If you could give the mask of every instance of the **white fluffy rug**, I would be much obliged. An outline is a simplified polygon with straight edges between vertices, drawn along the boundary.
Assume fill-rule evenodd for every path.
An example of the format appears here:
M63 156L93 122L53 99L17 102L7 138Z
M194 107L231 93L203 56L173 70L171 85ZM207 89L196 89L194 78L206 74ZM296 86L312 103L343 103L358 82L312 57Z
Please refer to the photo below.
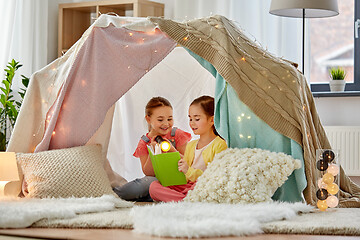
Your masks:
M183 203L159 204L147 206L137 206L133 209L127 207L134 204L109 196L105 196L101 198L89 199L63 199L59 201L52 199L35 200L25 199L10 204L0 199L0 228L7 227L11 228L28 226L35 227L62 228L135 228L135 231L160 236L207 237L256 234L261 232L279 234L314 234L337 235L353 235L360 236L360 209L335 208L325 212L321 212L305 204L271 203L252 205L238 205L199 203ZM297 214L300 210L303 214Z
M333 208L323 212L318 210L313 211L307 214L301 214L293 218L286 221L276 221L267 223L262 226L263 231L266 233L291 234L310 234L319 235L317 234L326 235L353 235L360 236L360 208Z
M158 236L195 238L204 237L233 236L241 236L262 233L262 224L273 221L286 219L290 219L296 216L298 212L310 212L314 207L301 203L279 203L275 202L244 205L238 204L191 203L183 202L178 203L166 203L148 206L134 207L131 213L134 223L134 230L139 233L143 233Z
M77 214L102 212L113 210L117 208L132 207L133 203L125 201L110 195L106 195L96 198L62 198L42 199L12 198L0 199L0 228L22 228L30 226L35 222L44 219L60 219L73 218L77 216Z
M111 211L91 213L79 214L72 218L62 219L43 219L34 223L31 227L52 228L110 228L133 229L133 219L130 215L130 208L118 208Z

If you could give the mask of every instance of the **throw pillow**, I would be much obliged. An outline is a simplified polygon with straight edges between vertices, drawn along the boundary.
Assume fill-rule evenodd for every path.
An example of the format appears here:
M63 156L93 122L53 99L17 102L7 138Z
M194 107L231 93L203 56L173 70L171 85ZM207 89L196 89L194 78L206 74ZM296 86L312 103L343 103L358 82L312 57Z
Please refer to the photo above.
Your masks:
M246 148L242 149L234 148L229 148L216 155L214 159L208 166L203 175L199 177L195 187L192 191L189 191L184 201L197 202L235 203L246 203L269 202L273 200L271 198L274 193L286 180L291 173L296 169L301 167L301 161L293 159L292 157L283 153L279 153L271 152L267 150Z
M102 150L100 145L89 145L64 149L52 150L35 153L16 153L17 160L24 174L24 178L28 185L28 197L35 198L60 197L64 198L71 197L99 197L105 194L110 194L114 195L108 178L103 166L103 157Z

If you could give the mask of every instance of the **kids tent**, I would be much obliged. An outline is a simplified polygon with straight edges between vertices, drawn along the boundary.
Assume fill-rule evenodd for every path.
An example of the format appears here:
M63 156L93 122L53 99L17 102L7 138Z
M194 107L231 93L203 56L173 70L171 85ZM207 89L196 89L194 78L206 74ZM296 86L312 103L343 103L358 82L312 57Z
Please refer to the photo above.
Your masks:
M102 145L104 153L111 158L114 147L109 146L109 141L116 138L111 130L118 122L113 122L115 105L123 121L128 123L119 123L117 138L119 142L112 140L112 144L121 146L122 151L132 152L136 145L129 144L132 129L126 129L139 115L131 114L135 111L143 112L145 102L155 93L162 92L161 86L170 85L164 96L172 96L171 101L176 101L173 107L187 109L190 100L199 95L213 93L216 102L215 111L215 125L230 147L255 147L288 153L304 162L303 168L294 172L287 181L275 194L274 198L286 201L300 201L302 192L307 203L316 204L315 150L331 148L316 111L314 101L304 76L288 61L273 56L253 42L229 20L221 16L213 16L181 23L160 18L138 19L126 19L102 14L75 45L64 55L33 75L9 144L8 151L23 152L35 152L98 143ZM341 171L341 192L340 205L348 207L360 207L360 189ZM190 79L184 72L172 70L172 66L190 64L207 70L207 74L196 75L196 71L188 69L186 73L194 73ZM120 184L124 179L114 174L107 160L106 168L113 185ZM164 79L146 84L150 75L160 69L168 69L163 73L157 73L157 77L165 76L169 83ZM176 61L171 64L161 67L167 61ZM179 79L193 80L185 83ZM181 114L186 118L186 109ZM131 136L138 140L140 136ZM134 94L130 92L137 88Z

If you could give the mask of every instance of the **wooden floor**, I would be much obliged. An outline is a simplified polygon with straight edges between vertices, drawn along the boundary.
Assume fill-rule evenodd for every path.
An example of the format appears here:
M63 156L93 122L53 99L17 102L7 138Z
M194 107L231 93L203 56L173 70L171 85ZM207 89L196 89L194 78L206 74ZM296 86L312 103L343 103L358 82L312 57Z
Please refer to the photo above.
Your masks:
M25 229L0 230L0 239L3 240L35 239L67 239L90 240L117 240L121 239L128 240L142 240L146 239L157 240L167 240L171 239L173 240L176 238L171 238L153 237L135 233L131 230L115 229L60 229L38 228L29 228ZM350 236L336 236L314 235L289 235L267 234L262 234L246 237L233 237L211 238L203 238L207 240L219 239L224 240L259 240L263 239L270 240L288 240L286 239L296 240L359 240L360 237Z
M90 240L117 240L121 239L128 240L142 240L146 239L157 240L166 240L170 239L174 240L176 238L171 238L153 237L136 233L132 230L116 229L75 229L43 228L26 228L24 229L0 229L0 240L41 239L67 239ZM230 239L233 240L258 240L262 239L271 240L285 240L289 239L294 240L356 240L354 239L360 240L360 236L337 236L315 235L292 235L288 234L284 235L272 234L263 234L259 235L244 237L233 237L211 238L203 238L209 240L217 239L226 240ZM352 177L352 180L358 184L360 184L360 177Z

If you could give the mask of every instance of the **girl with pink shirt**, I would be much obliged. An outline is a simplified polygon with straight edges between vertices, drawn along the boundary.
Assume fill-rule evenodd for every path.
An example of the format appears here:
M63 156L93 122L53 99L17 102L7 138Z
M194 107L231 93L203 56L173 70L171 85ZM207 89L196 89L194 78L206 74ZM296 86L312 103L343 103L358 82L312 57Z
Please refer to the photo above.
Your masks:
M142 170L146 177L136 179L120 187L116 187L113 189L116 194L124 200L139 201L152 201L149 194L149 187L151 183L158 179L156 179L148 151L147 146L156 144L154 138L159 135L173 144L171 144L170 152L178 151L182 155L184 154L187 143L191 138L191 134L174 127L173 112L172 106L168 100L162 97L155 97L150 99L145 108L145 118L148 124L149 132L145 135L142 136L133 155L134 156L140 159Z

